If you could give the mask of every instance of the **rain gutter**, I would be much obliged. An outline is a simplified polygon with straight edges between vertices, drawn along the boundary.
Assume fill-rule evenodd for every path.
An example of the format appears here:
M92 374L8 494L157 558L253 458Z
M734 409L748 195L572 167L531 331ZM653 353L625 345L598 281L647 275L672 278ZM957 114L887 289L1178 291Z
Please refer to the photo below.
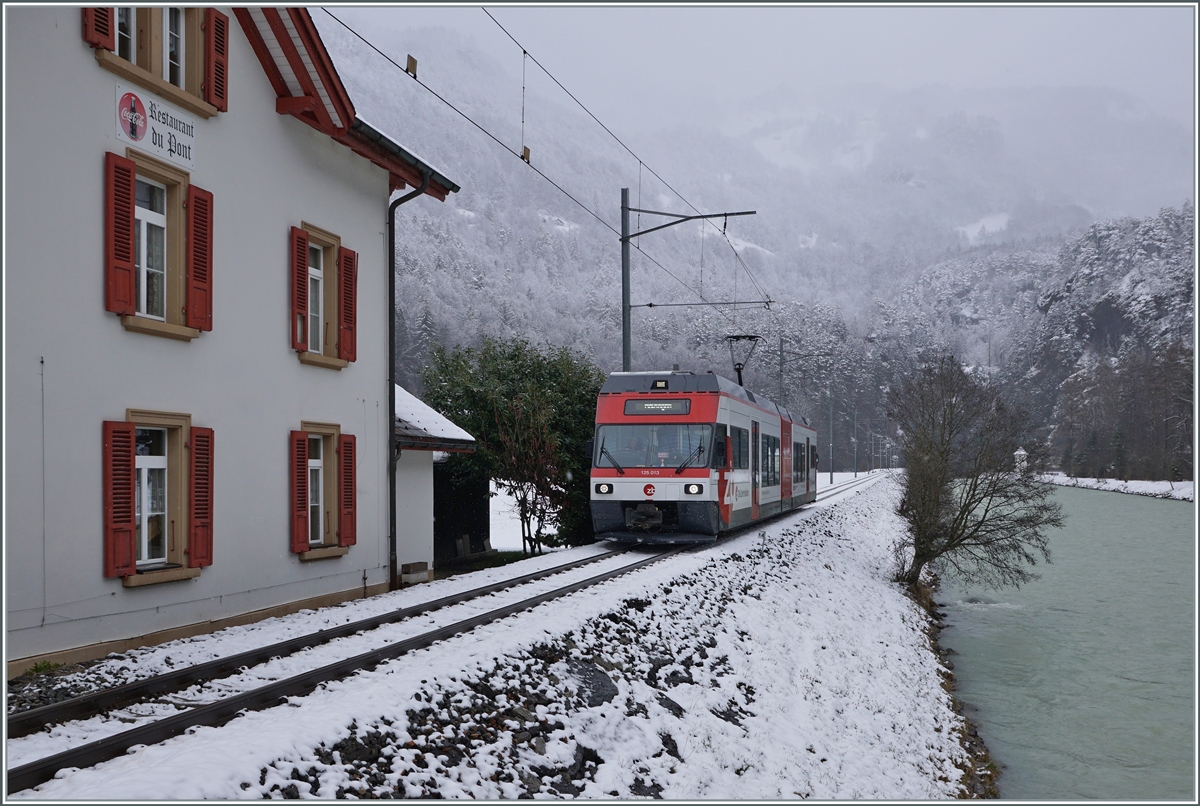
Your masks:
M388 295L388 379L388 420L387 437L389 445L388 479L389 511L389 590L397 590L399 585L397 557L396 476L400 449L395 438L396 374L395 310L396 252L395 214L398 207L424 194L429 186L433 171L427 167L418 165L422 178L421 185L411 192L391 201L388 210L388 248L389 252Z

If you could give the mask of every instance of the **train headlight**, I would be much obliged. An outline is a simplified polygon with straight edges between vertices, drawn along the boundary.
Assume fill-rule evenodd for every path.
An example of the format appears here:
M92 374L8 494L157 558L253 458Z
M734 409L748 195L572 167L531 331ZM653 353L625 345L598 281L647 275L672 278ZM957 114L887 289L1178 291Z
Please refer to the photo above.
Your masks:
M599 483L595 485L595 492L598 494L611 494L613 491L613 485L610 483Z
M684 493L690 495L702 495L704 490L704 485L699 483L688 483L684 485Z

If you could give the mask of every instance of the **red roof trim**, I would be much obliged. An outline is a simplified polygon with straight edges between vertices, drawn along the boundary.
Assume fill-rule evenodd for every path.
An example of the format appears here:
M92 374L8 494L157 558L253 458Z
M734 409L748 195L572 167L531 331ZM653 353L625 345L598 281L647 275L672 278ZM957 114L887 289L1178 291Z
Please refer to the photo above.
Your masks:
M389 172L389 189L394 192L406 186L419 187L423 179L418 170L350 129L356 118L354 106L306 8L286 8L288 16L296 32L295 37L289 32L278 8L263 7L259 9L304 94L300 96L293 95L257 23L248 8L235 8L234 13L277 96L276 112L293 116L334 139ZM443 202L450 191L435 180L429 183L426 194ZM325 103L316 87L319 80L330 100L330 106ZM304 48L313 66L310 71L299 50L300 45Z
M354 132L349 132L335 137L334 139L352 149L355 153L368 159L378 166L389 171L389 183L391 192L401 189L406 185L415 188L423 181L417 170L407 163L379 150L374 144ZM431 180L425 194L432 196L440 201L444 201L448 193L447 189L443 187L435 180Z
M287 10L299 37L307 51L318 75L340 120L340 128L344 130L349 129L355 117L353 105L345 88L340 79L307 9L299 8L289 8Z
M312 98L315 102L311 110L317 128L326 134L333 135L336 126L317 90L313 77L304 62L299 51L278 10L273 8L264 8L263 13L295 76L303 91L304 96Z
M290 97L287 86L270 53L259 29L248 9L244 8L234 8L233 11L261 65L277 96L282 97Z

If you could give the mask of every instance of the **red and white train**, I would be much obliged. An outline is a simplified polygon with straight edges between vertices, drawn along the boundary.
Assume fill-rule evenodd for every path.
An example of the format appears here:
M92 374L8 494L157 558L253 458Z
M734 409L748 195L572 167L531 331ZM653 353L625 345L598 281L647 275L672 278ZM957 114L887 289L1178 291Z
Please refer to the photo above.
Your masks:
M816 433L806 418L797 418L780 406L721 376L674 370L658 372L618 372L610 375L599 394L592 454L591 511L596 538L639 543L710 542L725 533L815 501L817 466Z

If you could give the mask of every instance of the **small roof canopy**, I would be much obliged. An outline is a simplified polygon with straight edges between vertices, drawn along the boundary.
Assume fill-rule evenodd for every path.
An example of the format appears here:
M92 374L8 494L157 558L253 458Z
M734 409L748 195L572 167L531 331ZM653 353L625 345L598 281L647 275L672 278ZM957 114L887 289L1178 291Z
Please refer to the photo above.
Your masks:
M474 452L476 444L475 438L467 432L396 384L395 391L395 433L397 444L402 448L422 450L454 452Z

